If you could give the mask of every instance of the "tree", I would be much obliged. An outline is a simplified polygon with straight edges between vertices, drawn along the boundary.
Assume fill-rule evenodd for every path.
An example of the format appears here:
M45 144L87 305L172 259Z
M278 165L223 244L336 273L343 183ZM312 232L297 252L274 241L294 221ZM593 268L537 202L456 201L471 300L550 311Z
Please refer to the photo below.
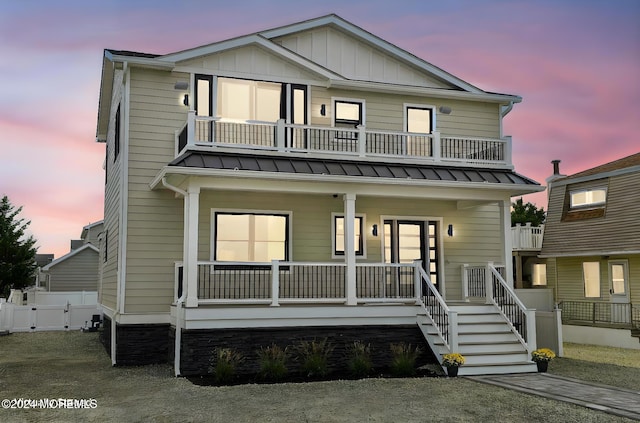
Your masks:
M522 197L515 201L517 202L512 203L511 220L511 225L514 226L518 223L523 224L530 222L532 226L538 226L545 223L546 217L546 213L543 208L538 209L535 205L529 202L524 205Z
M31 222L26 222L22 219L16 217L22 212L22 206L16 209L10 202L6 195L0 201L0 297L7 298L11 289L20 289L31 285L34 281L36 266L35 256L36 252L35 239L31 236L25 237L25 231Z

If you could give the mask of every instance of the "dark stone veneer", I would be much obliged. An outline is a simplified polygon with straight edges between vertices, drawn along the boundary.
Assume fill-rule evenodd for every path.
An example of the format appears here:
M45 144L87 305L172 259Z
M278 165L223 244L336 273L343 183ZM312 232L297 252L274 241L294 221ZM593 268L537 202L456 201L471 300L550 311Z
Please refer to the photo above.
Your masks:
M421 353L417 361L418 366L437 362L417 325L378 325L374 326L332 326L310 327L253 328L182 330L181 335L181 376L206 375L209 371L210 361L216 348L231 348L242 353L245 359L237 373L247 375L257 374L259 367L257 350L275 343L281 347L294 346L301 341L321 340L327 338L334 348L329 361L330 371L335 372L345 371L348 354L348 347L356 341L360 341L371 346L371 356L374 368L385 368L390 365L391 356L390 344L404 343L420 347ZM175 327L164 324L118 325L116 329L117 337L117 365L140 365L173 362L174 352ZM110 355L111 329L111 320L105 315L103 329L100 339ZM289 371L295 371L295 367L289 359Z

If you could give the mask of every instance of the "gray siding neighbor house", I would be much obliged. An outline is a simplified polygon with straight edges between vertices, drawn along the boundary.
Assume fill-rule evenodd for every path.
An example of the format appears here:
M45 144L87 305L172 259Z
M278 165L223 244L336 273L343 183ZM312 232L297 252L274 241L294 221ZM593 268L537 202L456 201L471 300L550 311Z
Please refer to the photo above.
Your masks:
M389 344L403 342L424 345L421 361L442 360L442 354L456 350L469 357L460 374L502 373L536 371L529 354L535 346L535 319L513 292L510 205L512 197L544 190L538 183L516 172L511 159L511 137L502 133L502 121L521 97L484 91L337 16L329 15L165 55L116 50L104 50L96 140L106 145L104 230L101 237L99 299L105 320L103 340L114 365L172 362L177 376L207 373L212 350L223 345L244 352L248 371L256 364L256 350L273 342L283 344L323 337L341 346L356 339L373 345L379 353L374 364L383 366L389 358Z
M568 341L640 348L637 336L640 328L640 221L637 214L637 204L640 199L640 152L627 157L568 176L560 175L556 164L556 172L549 180L549 199L548 214L540 257L547 259L547 278L549 287L554 288L556 300L562 309L564 338Z

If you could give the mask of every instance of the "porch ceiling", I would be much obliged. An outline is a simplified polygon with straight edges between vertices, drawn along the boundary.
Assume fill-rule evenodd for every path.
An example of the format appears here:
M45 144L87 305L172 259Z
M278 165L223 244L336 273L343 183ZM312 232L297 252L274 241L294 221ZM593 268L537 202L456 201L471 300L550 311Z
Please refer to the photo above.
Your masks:
M497 184L517 188L535 188L541 186L537 182L508 169L471 168L465 167L424 165L416 164L394 164L379 162L368 162L349 160L272 156L263 156L215 151L189 151L171 162L168 166L198 169L206 169L278 173L306 175L326 175L343 177L366 178L379 178L399 180L408 180L459 183Z

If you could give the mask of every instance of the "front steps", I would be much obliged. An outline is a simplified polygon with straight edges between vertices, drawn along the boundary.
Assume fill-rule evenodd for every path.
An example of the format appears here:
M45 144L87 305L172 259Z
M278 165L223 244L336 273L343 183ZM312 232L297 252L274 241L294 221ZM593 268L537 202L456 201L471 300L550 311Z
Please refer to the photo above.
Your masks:
M451 310L458 312L458 350L465 358L465 365L459 368L459 375L479 375L536 372L537 368L535 363L531 361L528 352L519 341L495 306L476 303L461 303L447 304ZM431 324L430 320L425 314L418 319L419 325L429 344L440 360L443 354L448 352L442 341L435 334L435 329Z

